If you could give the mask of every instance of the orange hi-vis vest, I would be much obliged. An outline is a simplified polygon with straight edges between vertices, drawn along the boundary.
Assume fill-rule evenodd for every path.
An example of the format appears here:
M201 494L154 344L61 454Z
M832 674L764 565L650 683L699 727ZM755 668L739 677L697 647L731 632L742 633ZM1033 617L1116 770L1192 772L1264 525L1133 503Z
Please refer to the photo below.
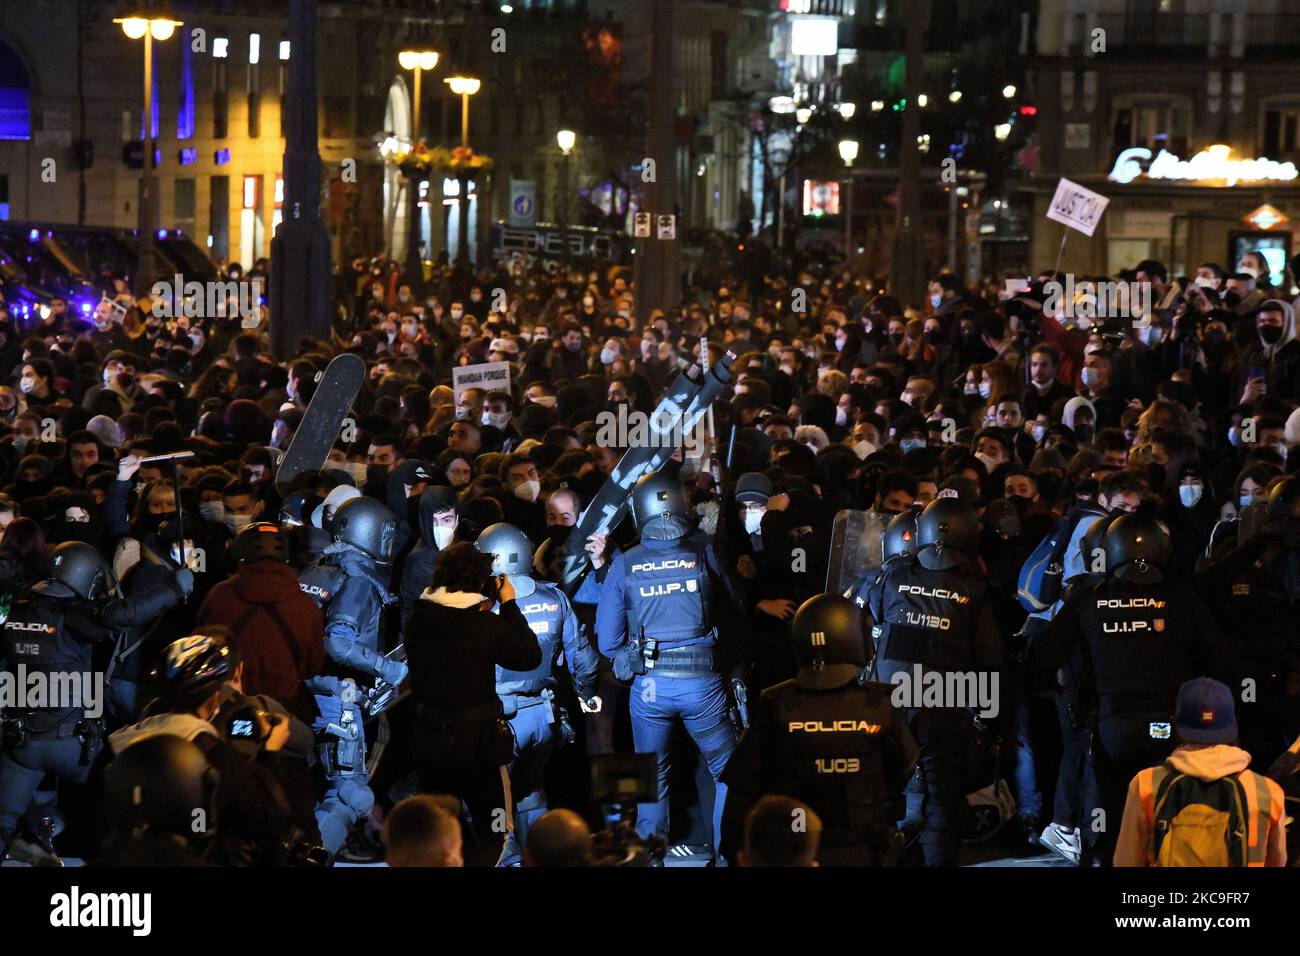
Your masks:
M1265 867L1268 848L1268 836L1272 827L1280 826L1285 812L1283 793L1279 785L1268 778L1245 769L1234 776L1245 796L1246 805L1241 814L1245 826L1243 864L1249 867ZM1156 812L1156 796L1166 781L1183 775L1166 764L1142 770L1137 776L1138 791L1143 815L1149 830L1153 833L1153 841L1147 848L1147 866L1155 865L1154 829Z

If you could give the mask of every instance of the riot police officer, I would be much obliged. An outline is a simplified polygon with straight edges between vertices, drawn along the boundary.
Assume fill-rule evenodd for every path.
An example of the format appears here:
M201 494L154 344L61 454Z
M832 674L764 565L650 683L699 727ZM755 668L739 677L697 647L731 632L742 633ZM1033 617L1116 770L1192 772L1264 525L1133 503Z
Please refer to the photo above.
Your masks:
M895 822L901 815L901 795L917 759L916 745L901 712L891 706L889 685L859 682L860 670L867 663L860 610L846 597L826 594L808 599L796 613L792 626L793 647L800 665L795 679L765 689L751 725L744 733L723 775L729 790L723 825L729 851L750 807L764 794L780 792L806 802L824 823L820 861L830 865L892 865L896 856Z
M1256 692L1253 700L1239 701L1237 711L1243 748L1251 752L1253 769L1267 769L1300 734L1300 651L1294 638L1300 631L1300 478L1289 477L1273 485L1264 512L1265 524L1253 535L1206 566L1196 577L1196 589L1229 635L1240 658L1243 675L1254 678Z
M515 590L517 604L541 648L541 665L525 673L496 666L496 691L514 736L514 754L509 768L515 812L515 828L508 833L502 866L520 866L530 825L549 810L544 785L545 774L558 727L563 733L568 721L556 701L554 668L562 652L584 712L595 713L601 709L601 700L596 694L598 657L580 628L568 597L557 586L532 579L532 543L523 531L505 522L486 527L476 542L477 550L493 556L493 574L506 574Z
M317 747L328 785L316 815L324 845L331 854L339 852L353 824L369 815L373 805L366 766L362 708L368 701L380 700L407 677L406 661L380 651L379 621L384 607L395 602L380 577L380 567L392 561L397 519L378 500L354 496L338 505L332 519L333 543L323 550L322 558L301 575L299 587L320 605L326 617L325 640L328 673L304 682L314 696L319 713L313 727L321 739Z
M1057 668L1070 659L1076 669L1084 708L1093 714L1093 764L1103 816L1100 820L1102 859L1106 859L1118 832L1129 781L1140 770L1162 762L1174 748L1171 719L1179 687L1196 676L1210 676L1236 687L1236 661L1231 647L1196 593L1183 582L1165 577L1169 538L1156 517L1141 511L1116 518L1105 530L1103 545L1107 578L1091 588L1075 592L1031 647L1031 668L1040 686L1055 686Z
M846 590L844 596L853 600L867 618L872 621L878 620L880 587L886 573L893 566L906 563L914 563L916 551L916 526L919 509L908 509L892 517L881 536L881 566L877 569L868 571L857 583ZM873 641L877 636L874 632L871 636Z
M880 584L880 634L875 666L878 678L896 685L897 700L906 700L907 722L921 749L919 760L925 794L923 848L926 865L954 865L960 840L959 812L964 795L964 741L972 726L971 708L991 718L997 714L1003 651L987 587L976 560L980 524L973 508L954 497L943 497L928 504L917 519L917 560L889 568ZM986 701L948 699L944 692L936 706L917 688L918 679L947 688L981 685L994 696Z
M670 475L660 471L640 478L632 491L631 510L642 540L628 551L613 553L601 583L596 625L600 652L614 660L615 672L621 681L631 679L630 708L636 751L655 753L658 759L658 802L639 805L637 830L643 836L668 836L668 788L671 734L676 723L682 723L698 747L716 785L713 818L713 849L718 849L725 788L719 779L737 739L729 714L728 661L724 660L716 617L726 601L739 608L739 589L703 534L691 534L690 510L679 482ZM747 656L737 647L730 660L743 661Z
M93 546L79 542L64 542L52 551L50 579L34 586L27 596L14 603L0 633L0 658L11 673L27 676L16 684L32 688L31 677L41 673L51 693L44 699L27 699L4 714L3 755L0 759L0 860L4 859L18 823L46 772L73 782L84 782L102 743L106 679L93 668L91 644L115 640L118 631L138 626L182 600L193 589L193 574L185 567L176 571L164 587L136 594L129 600L113 600L101 607L109 572L103 557ZM36 835L44 847L50 840L49 832Z

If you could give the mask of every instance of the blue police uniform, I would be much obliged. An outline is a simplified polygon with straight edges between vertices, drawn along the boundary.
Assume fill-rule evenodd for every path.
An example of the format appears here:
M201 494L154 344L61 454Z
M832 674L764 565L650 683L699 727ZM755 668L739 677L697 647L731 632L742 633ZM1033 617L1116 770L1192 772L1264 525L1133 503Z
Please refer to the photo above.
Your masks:
M729 717L730 700L718 650L717 631L709 613L715 578L723 583L734 602L738 591L718 562L712 546L701 534L670 540L644 539L626 552L615 552L601 585L596 624L600 652L614 658L633 641L641 641L645 672L634 677L630 695L630 708L636 751L656 753L658 764L658 801L639 805L637 831L643 836L668 835L668 788L671 732L680 720L700 750L716 785L713 818L714 851L719 847L726 788L719 778L736 744L735 729Z
M352 826L370 813L375 799L368 785L361 704L365 692L392 662L386 661L378 648L380 616L385 606L394 602L375 570L375 561L351 546L335 544L300 577L300 590L312 597L323 610L326 620L324 644L329 664L327 674L303 682L314 695L319 714L313 724L328 786L316 813L324 847L333 855L341 849Z
M562 652L578 695L585 702L596 693L598 656L581 630L569 600L557 586L537 581L534 592L515 601L536 636L541 652L541 663L527 673L496 667L496 689L514 736L513 758L509 769L515 814L515 829L508 834L501 865L518 866L530 826L548 810L543 778L555 740L555 726L559 717L554 698L555 679L554 668ZM528 579L516 578L517 587Z

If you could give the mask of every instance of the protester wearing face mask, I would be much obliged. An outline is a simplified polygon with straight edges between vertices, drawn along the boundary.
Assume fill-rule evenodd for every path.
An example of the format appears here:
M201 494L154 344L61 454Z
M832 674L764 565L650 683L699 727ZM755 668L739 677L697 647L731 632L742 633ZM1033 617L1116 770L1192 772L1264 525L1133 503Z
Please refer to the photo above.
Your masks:
M419 540L407 558L403 571L399 592L400 603L404 614L413 608L430 580L438 555L453 543L459 523L459 499L454 489L441 485L434 485L426 488L420 496L418 510Z
M1207 476L1197 464L1185 464L1179 468L1177 476L1172 476L1177 481L1176 496L1166 493L1160 513L1161 518L1169 529L1171 546L1169 554L1170 572L1191 575L1197 568L1198 560L1209 544L1214 528L1218 521L1218 505L1216 496Z
M264 503L257 495L255 488L249 482L236 480L227 485L223 492L223 519L227 529L232 537L240 531L261 518L265 507Z
M1279 299L1270 299L1261 303L1256 316L1256 340L1245 347L1239 361L1238 382L1242 404L1254 403L1265 397L1295 404L1300 403L1300 343L1297 339L1296 320L1292 304Z
M507 486L513 497L502 502L507 522L513 524L534 539L540 539L544 530L545 520L544 506L540 503L541 483L536 464L526 456L517 454L508 456L501 471Z
M51 361L41 358L35 358L23 364L18 383L19 389L26 398L29 407L52 402L56 397L54 392L55 371Z

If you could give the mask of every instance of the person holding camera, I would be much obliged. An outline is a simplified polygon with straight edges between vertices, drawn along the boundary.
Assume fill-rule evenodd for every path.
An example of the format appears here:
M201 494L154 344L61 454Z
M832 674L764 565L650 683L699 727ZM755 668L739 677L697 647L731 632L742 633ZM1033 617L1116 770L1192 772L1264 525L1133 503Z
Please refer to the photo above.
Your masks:
M513 757L513 738L496 691L497 667L519 672L531 671L542 663L541 647L516 601L515 589L506 574L492 577L493 556L479 551L471 543L459 542L440 552L431 583L404 622L412 692L417 702L414 756L421 793L449 793L468 804L477 841L465 856L470 865L493 865L502 853L502 835L513 824L507 767ZM499 602L498 614L490 613Z
M222 710L230 693L229 682L238 678L239 657L235 649L223 639L207 635L191 635L174 642L165 649L163 662L154 674L161 686L161 696L146 708L143 720L110 734L107 741L115 754L121 754L131 745L160 734L173 735L194 743L220 775L222 786L216 812L221 828L212 853L225 865L281 863L285 836L293 831L293 813L281 779L286 775L284 747L289 743L293 724L285 714L276 714L244 703ZM207 826L208 821L195 819L196 833Z

